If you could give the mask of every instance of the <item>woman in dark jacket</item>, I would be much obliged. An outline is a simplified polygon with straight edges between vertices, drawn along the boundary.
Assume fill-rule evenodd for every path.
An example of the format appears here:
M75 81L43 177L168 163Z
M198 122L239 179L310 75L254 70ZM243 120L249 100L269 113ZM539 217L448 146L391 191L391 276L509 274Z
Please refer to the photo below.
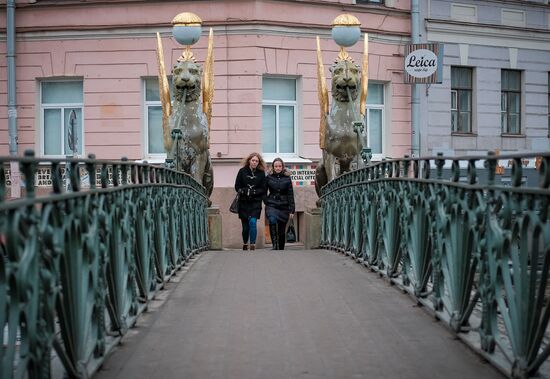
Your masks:
M242 228L243 250L248 250L248 244L250 240L250 250L255 250L255 246L257 234L257 220L260 218L262 206L262 199L265 193L265 162L259 153L251 153L248 157L243 160L243 166L238 172L235 183L235 190L240 194L239 199L239 209L238 214L242 224Z
M292 183L289 171L285 168L284 163L281 158L274 158L270 172L266 179L268 195L264 200L266 205L266 215L269 222L270 234L273 246L273 250L284 250L286 239L286 225L289 219L294 217L295 205Z

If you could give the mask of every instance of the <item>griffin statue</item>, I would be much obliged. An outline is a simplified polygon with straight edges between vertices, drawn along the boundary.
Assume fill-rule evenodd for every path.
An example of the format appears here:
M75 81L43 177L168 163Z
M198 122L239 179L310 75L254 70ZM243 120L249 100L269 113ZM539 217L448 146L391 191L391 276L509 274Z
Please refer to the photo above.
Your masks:
M213 172L209 150L209 136L211 121L214 87L213 64L213 32L210 28L207 55L203 68L197 63L188 46L172 70L172 82L174 94L173 105L170 100L170 92L163 59L163 49L159 33L157 33L157 55L159 67L159 85L163 116L162 122L164 147L167 154L167 164L171 167L189 174L206 188L207 196L211 195L213 188Z
M320 147L322 151L322 158L316 169L315 185L317 194L321 196L321 188L330 181L345 172L350 171L353 163L359 168L364 165L361 155L365 140L364 126L368 80L368 34L364 35L364 48L362 68L355 64L344 49L342 48L335 63L330 68L332 78L331 89L333 101L329 112L329 101L320 46L319 37L317 39L318 94L321 111L320 124Z

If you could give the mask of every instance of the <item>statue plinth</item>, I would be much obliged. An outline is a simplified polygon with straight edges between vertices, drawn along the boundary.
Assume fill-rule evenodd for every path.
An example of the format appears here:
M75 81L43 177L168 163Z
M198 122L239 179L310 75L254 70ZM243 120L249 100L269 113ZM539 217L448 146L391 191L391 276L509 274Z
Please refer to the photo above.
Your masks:
M314 208L306 208L305 217L305 229L306 229L304 245L305 245L305 249L315 249L320 247L321 227L321 208L316 207Z
M223 250L222 241L222 217L218 206L208 207L208 235L210 243L210 250Z

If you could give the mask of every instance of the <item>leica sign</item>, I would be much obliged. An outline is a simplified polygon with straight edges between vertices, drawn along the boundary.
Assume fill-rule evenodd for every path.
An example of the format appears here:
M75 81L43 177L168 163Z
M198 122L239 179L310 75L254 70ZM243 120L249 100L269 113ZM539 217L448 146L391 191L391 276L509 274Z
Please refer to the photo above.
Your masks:
M416 45L409 45L406 49L406 55L404 64L405 72L405 82L410 83L441 83L442 55L442 48L437 44L418 44Z
M419 78L425 78L430 76L437 71L438 61L437 56L431 51L424 49L412 51L406 58L405 63L405 69L409 75Z

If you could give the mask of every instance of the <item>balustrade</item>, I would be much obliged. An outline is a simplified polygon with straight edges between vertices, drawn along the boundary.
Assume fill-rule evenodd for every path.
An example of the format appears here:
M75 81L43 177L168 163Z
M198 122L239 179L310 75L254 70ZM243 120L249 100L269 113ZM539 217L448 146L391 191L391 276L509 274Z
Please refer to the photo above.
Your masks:
M2 330L2 346L0 350L0 378L47 378L52 376L52 354L68 377L88 378L101 364L108 353L134 323L149 301L168 279L196 253L208 247L207 222L208 199L204 188L188 175L164 168L125 160L117 161L95 160L93 154L87 159L36 159L30 150L22 157L0 157L0 326ZM7 186L5 163L16 160L24 177L25 198L6 199ZM46 170L52 176L46 180L50 192L45 197L35 192L36 177L43 181ZM88 179L82 181L82 172Z
M379 272L411 293L419 303L427 306L456 333L511 377L524 378L535 375L542 368L550 353L550 345L546 336L550 314L550 283L548 279L550 264L550 153L497 156L491 152L487 156L410 158L386 160L343 175L324 186L321 197L322 213L321 246L344 252L366 266Z

